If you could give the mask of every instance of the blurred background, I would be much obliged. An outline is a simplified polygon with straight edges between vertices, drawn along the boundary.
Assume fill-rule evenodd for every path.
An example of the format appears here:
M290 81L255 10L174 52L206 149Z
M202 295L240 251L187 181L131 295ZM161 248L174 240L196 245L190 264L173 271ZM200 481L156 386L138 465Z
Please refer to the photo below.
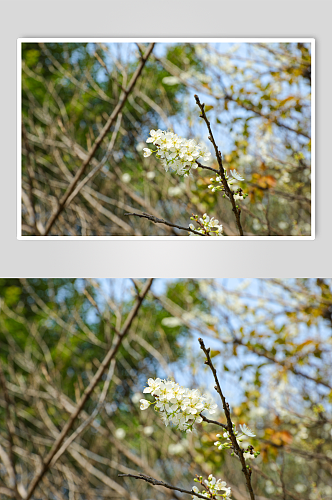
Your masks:
M214 135L224 159L224 166L227 171L234 168L246 179L238 184L249 195L241 204L244 235L302 236L311 235L311 123L311 43L171 43L156 44L122 111L94 156L83 177L89 176L83 188L58 217L49 234L55 236L149 236L186 235L183 231L124 214L128 212L146 212L187 228L192 214L214 216L223 224L225 235L238 235L229 202L207 188L212 174L202 169L195 170L192 177L182 178L174 173L166 172L155 157L143 158L143 147L151 129L169 129L181 136L204 142L213 153L206 128L194 99L195 92L205 104ZM121 92L128 84L147 45L131 43L23 43L22 51L22 235L40 235L73 177L120 99ZM213 154L208 166L218 168Z
M332 372L332 279L240 280L155 279L116 355L113 377L109 379L104 375L89 398L72 431L93 414L93 419L46 474L33 494L32 499L79 500L113 498L136 500L183 499L189 496L132 479L118 477L119 473L142 473L190 490L196 473L205 476L211 473L231 486L233 500L248 499L239 461L227 451L219 451L214 445L219 428L205 423L198 425L198 433L187 434L165 426L153 409L141 411L139 406L148 377L172 377L182 385L210 393L218 405L218 413L212 417L224 422L221 404L213 388L214 384L197 341L200 335L210 349L235 424L247 424L257 436L249 441L261 454L249 463L253 470L252 481L257 499L329 500L332 496ZM115 333L121 329L145 280L113 279L0 279L0 344L0 498L23 498L41 463L112 345Z

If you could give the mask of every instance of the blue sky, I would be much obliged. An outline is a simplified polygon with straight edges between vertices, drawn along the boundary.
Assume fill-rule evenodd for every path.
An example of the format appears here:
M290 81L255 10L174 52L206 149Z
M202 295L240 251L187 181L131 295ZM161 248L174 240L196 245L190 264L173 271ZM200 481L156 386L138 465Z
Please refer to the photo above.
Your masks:
M253 114L231 103L227 112L222 109L224 103L220 100L220 109L214 109L209 111L209 117L212 123L215 138L223 155L231 151L236 133L236 123L232 133L225 126L219 125L217 127L215 121L221 112L224 118L228 116L247 117ZM219 53L225 53L235 46L239 47L233 57L239 69L245 67L246 61L257 59L257 54L254 56L250 43L226 43L210 43L211 49L215 50ZM212 153L213 153L210 143L207 139L208 134L205 124L201 119L197 119L190 128L184 121L179 120L177 116L169 118L175 133L184 137L194 134L206 143ZM124 64L137 59L137 48L135 43L106 43L110 53L105 62L111 67L112 65L112 57L120 58ZM194 99L195 89L188 87L186 100L193 116L199 115L198 109ZM153 53L159 57L165 56L168 47L178 44L175 41L170 43L156 43ZM201 101L208 105L216 104L215 98L203 93L205 89L201 85L201 91L199 95ZM284 91L280 94L280 98L284 98L292 92L292 88L288 86L284 86ZM102 67L99 73L99 80L102 81L110 77ZM218 72L226 85L234 82L230 80L225 72L221 74L219 70ZM300 86L300 91L304 93L309 91L309 87L303 82ZM250 120L250 127L254 127L261 119ZM215 82L215 76L208 70L206 74ZM271 81L272 76L267 74L261 80ZM263 64L255 64L255 66L267 70L269 69ZM95 44L89 44L91 53L95 51ZM155 126L159 127L167 128L167 126L161 122ZM268 60L273 60L272 56L268 54L264 54ZM287 117L284 122L289 125L293 125ZM303 138L296 136L296 140L303 142ZM245 86L247 90L250 85L246 82ZM241 75L238 73L237 78Z
M192 328L192 339L189 350L191 357L202 363L202 370L199 375L193 378L188 364L183 365L173 364L170 366L174 374L176 381L183 385L191 387L195 381L212 389L213 385L213 379L210 371L204 371L204 358L199 346L197 339L202 334ZM260 312L257 302L262 295L266 293L262 287L263 281L256 279L251 280L235 279L219 279L215 281L221 284L227 290L231 291L238 287L241 283L249 281L249 285L244 292L249 296L253 296L245 299L245 302L250 306L255 307L256 315ZM237 377L235 377L229 372L220 371L222 378L222 383L225 394L231 405L238 404L242 399L242 387L234 384ZM111 279L113 291L118 300L125 300L130 298L131 281L128 279ZM239 349L237 358L232 356L227 362L229 366L234 368L239 367L244 363L252 362L254 365L258 362L256 356L251 354L246 353L244 349ZM271 300L267 305L271 312L276 315L276 321L281 326L283 322L287 322L287 318L284 313L284 309ZM165 293L167 286L174 279L156 279L153 284L153 290L156 294L161 295ZM222 344L218 339L214 339L208 336L203 336L206 345L214 349L220 349ZM230 314L232 326L236 331L243 323L236 318L236 315ZM322 323L320 330L321 334L327 338L331 336L331 332L327 325ZM109 293L110 280L103 278L100 282L105 293ZM314 327L307 327L303 325L302 330L303 340L311 333ZM251 377L250 370L243 376L243 383L250 383ZM218 355L215 360L219 369L221 361L225 362L225 358L221 359ZM266 373L272 373L273 369L273 365L265 368ZM222 320L217 307L213 313ZM254 318L252 317L253 325L259 333L259 325L254 325ZM287 294L285 291L283 299L287 300ZM325 392L320 386L319 392ZM188 348L187 344L183 343L184 348ZM270 297L273 299L273 292ZM155 375L162 375L162 372ZM264 333L263 329L260 333Z

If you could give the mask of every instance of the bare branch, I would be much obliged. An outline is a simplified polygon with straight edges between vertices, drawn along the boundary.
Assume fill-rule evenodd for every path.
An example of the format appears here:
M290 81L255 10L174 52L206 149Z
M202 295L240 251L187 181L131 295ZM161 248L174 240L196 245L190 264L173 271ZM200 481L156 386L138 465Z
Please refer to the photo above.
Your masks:
M222 401L223 407L227 422L227 429L232 445L235 454L237 455L241 462L243 475L245 475L247 487L250 495L251 500L255 500L255 496L252 488L251 481L251 469L246 466L245 459L243 455L243 452L239 445L233 430L233 425L230 413L229 404L227 403L222 391L215 368L211 360L210 353L210 348L206 348L203 339L199 338L200 347L203 351L207 358L205 362L210 368L213 374L216 384L215 389L218 393Z
M200 414L200 415L205 422L210 423L223 427L225 429L227 429L227 425L223 424L220 422L213 420L209 419L206 417L201 413Z
M202 165L199 161L196 160L196 164L201 168L209 170L219 175L219 170L215 169L214 168Z
M243 229L241 224L240 217L241 210L237 206L234 199L233 193L228 184L226 178L222 160L222 156L215 141L209 121L205 113L205 105L200 102L199 98L195 93L195 99L197 104L201 111L200 117L204 120L207 126L209 133L209 139L213 145L218 163L219 167L219 174L221 178L226 194L230 200L232 205L232 210L235 215L236 221L240 235L243 236Z
M143 480L155 486L162 486L169 489L186 493L190 495L194 495L200 498L202 498L206 500L206 496L203 495L199 493L197 493L192 490L191 491L169 485L169 484L162 481L157 480L149 476L140 473L139 475L127 474L118 474L119 477L130 477Z
M142 214L132 213L126 213L123 215L128 216L133 215L138 217L145 218L155 223L157 223L164 224L168 226L173 227L184 230L190 232L191 232L200 236L211 236L207 234L206 235L199 233L199 232L188 227L185 227L174 224L163 219L160 219L149 214L143 212Z

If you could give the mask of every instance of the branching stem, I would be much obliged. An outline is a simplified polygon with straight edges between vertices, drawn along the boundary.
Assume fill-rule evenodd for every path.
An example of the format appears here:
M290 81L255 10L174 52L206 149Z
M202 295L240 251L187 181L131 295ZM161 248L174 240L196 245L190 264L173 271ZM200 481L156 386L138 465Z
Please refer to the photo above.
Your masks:
M177 487L171 485L162 481L158 480L155 479L149 476L139 473L139 475L127 474L118 474L119 477L130 477L143 480L155 486L162 486L169 489L186 493L190 495L194 495L197 497L202 498L206 500L206 496L199 493L196 493L192 490L187 490Z
M189 227L180 226L167 221L163 219L158 218L152 215L151 215L144 212L142 214L134 213L127 213L123 214L126 216L130 216L131 215L147 219L154 223L159 224L164 224L168 226L173 227L190 232L196 234L200 236L211 236L208 234L203 234L195 230L193 230Z
M241 462L242 467L242 471L245 477L248 490L251 500L255 500L255 496L252 488L251 481L251 474L252 472L250 468L246 466L245 460L244 456L243 451L239 445L233 430L233 423L232 423L229 405L226 401L221 388L215 368L211 360L210 353L210 348L206 348L203 339L199 338L200 347L203 351L206 356L205 364L209 366L213 374L216 384L214 388L218 393L222 401L223 409L226 417L227 423L226 427L232 444L233 451L237 455Z
M205 104L200 102L199 98L195 93L195 100L201 111L200 117L204 120L207 126L209 133L209 138L214 148L219 167L219 171L218 172L221 178L224 189L226 194L230 200L232 205L232 210L234 213L236 220L236 222L240 235L243 236L243 229L241 224L240 217L241 210L238 208L234 199L234 195L227 182L223 165L222 156L215 141L212 131L210 123L205 113Z

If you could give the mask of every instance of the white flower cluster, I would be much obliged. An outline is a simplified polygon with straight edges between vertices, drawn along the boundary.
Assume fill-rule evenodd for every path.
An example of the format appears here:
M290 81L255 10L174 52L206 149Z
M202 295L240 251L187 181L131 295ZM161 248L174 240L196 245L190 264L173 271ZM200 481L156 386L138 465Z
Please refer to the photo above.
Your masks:
M234 182L238 181L242 181L245 179L237 172L235 168L234 170L230 170L230 178L225 170L225 177L227 181L229 186L232 186ZM224 186L223 188L221 176L217 176L216 178L212 178L210 179L211 183L208 187L213 192L220 191L224 191ZM237 189L233 196L235 201L239 200L243 200L245 197L240 189Z
M143 149L144 153L144 157L149 157L152 153L156 153L156 157L160 159L166 171L170 168L180 175L188 175L191 168L197 168L196 160L201 159L206 162L211 155L206 146L202 144L197 144L194 139L187 140L170 131L163 131L159 129L157 131L153 130L150 131L150 137L145 141L148 143L153 143L157 148L156 152L146 147Z
M216 218L215 220L212 216L211 218L206 214L204 214L203 217L198 219L198 216L191 217L191 220L195 220L199 225L199 227L195 227L193 224L189 224L189 228L197 231L203 235L218 236L222 236L223 227ZM190 233L190 236L196 236L196 233Z
M203 480L207 487L207 491L203 490L201 493L195 485L192 489L195 493L199 493L207 498L213 498L217 495L224 498L229 499L231 498L231 488L227 486L226 482L219 479L218 480L210 473L207 480ZM198 496L194 495L192 500L199 500ZM193 480L197 482L201 482L197 479ZM202 480L202 478L199 479Z
M191 432L195 423L201 423L203 419L200 415L202 411L207 410L211 414L215 413L217 406L209 396L203 395L196 389L192 390L183 387L173 381L149 378L148 385L143 392L148 393L155 397L154 403L144 399L140 400L141 404L139 409L143 410L147 409L150 405L154 405L155 410L159 412L166 426L171 422L176 428L187 432Z
M251 437L255 437L255 434L248 428L246 424L240 425L241 433L236 430L236 426L233 423L233 432L238 442L242 442L245 436ZM226 442L217 441L213 444L220 450L228 449L232 448L231 440L228 431L225 431L221 437L221 434L217 434L218 439L222 438L222 437L226 439ZM249 447L247 451L248 452L244 452L244 459L255 458L261 453L257 451L255 452L250 452Z

